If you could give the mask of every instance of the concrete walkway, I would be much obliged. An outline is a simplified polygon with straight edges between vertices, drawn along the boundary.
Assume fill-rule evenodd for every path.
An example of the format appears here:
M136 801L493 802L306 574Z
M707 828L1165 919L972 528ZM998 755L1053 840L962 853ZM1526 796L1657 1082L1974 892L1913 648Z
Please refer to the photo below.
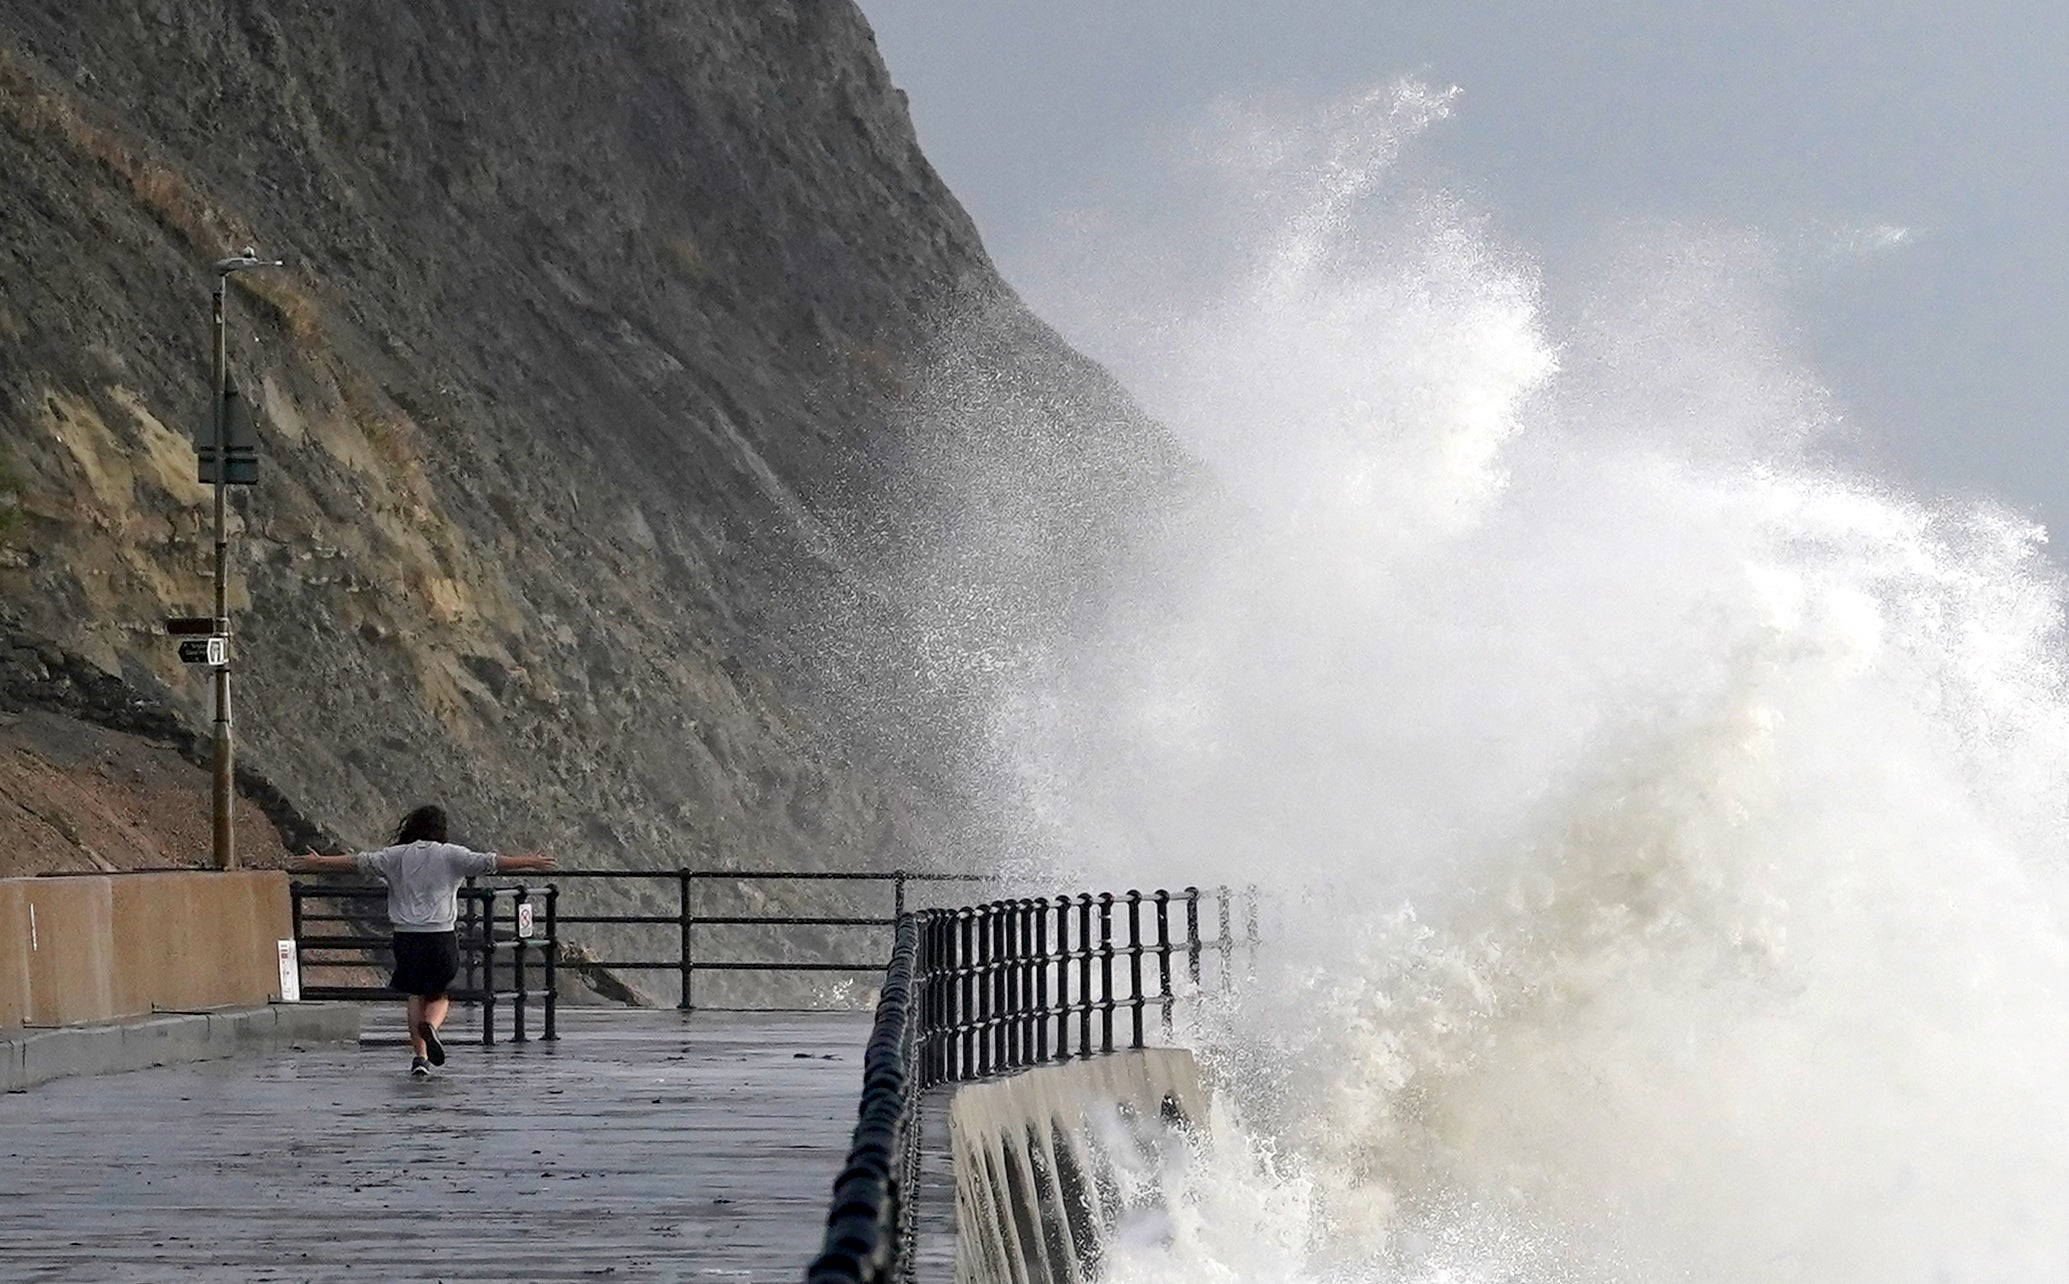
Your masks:
M633 1013L563 1009L561 1041L487 1048L452 1040L449 1066L428 1082L407 1079L408 1051L398 1046L314 1050L54 1082L0 1099L0 1280L473 1281L795 1281L819 1246L830 1188L851 1139L868 1019L860 1015Z

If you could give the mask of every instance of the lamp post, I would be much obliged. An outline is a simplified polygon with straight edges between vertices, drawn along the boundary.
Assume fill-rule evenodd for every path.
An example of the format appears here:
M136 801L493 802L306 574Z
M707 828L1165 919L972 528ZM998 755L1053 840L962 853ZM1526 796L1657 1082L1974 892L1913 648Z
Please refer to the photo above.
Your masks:
M228 370L226 308L228 279L237 272L255 268L284 266L284 260L260 260L249 246L241 254L215 262L213 293L214 359L213 453L202 460L202 480L213 480L214 529L214 632L225 640L220 662L212 665L213 699L212 812L214 865L224 870L237 868L237 855L233 822L234 778L233 726L230 707L227 487L231 482L231 387ZM249 485L250 476L237 479Z

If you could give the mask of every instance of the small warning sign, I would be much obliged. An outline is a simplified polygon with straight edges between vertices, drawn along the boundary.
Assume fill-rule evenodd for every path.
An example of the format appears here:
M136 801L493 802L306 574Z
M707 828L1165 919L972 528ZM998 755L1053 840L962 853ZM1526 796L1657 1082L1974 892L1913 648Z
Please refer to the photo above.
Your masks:
M298 956L296 942L292 939L282 939L277 942L281 1000L285 1002L299 1002L301 998Z
M516 907L516 928L517 936L522 939L530 939L533 934L533 906L527 902L519 902Z

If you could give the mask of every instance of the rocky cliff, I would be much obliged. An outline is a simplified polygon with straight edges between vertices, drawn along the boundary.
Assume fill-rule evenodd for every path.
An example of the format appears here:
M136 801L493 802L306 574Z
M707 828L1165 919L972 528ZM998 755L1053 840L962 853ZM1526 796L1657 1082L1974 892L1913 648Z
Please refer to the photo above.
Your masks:
M1097 579L1046 574L1033 596L1015 571L944 554L956 523L982 521L1057 566L1087 565L1141 494L1183 484L1187 465L1116 387L1024 310L994 274L972 225L925 161L860 12L847 0L588 0L315 2L91 0L0 7L0 416L16 518L1 539L0 597L19 644L74 656L195 729L205 726L205 686L158 631L166 614L207 614L209 510L187 437L208 412L208 263L249 243L290 266L235 278L230 362L261 414L262 480L234 497L237 716L243 764L346 842L372 842L408 803L442 797L480 840L555 847L577 864L886 865L952 858L969 838L956 770L993 646L1063 617Z

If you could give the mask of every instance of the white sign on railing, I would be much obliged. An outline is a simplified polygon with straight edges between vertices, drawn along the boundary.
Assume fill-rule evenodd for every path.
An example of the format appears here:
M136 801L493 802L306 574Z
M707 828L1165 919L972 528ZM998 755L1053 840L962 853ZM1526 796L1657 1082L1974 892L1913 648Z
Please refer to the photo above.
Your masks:
M300 1002L299 969L296 942L292 939L282 939L277 942L281 1001L288 1002Z
M520 902L516 907L516 935L522 939L529 939L533 934L533 909L530 903Z

